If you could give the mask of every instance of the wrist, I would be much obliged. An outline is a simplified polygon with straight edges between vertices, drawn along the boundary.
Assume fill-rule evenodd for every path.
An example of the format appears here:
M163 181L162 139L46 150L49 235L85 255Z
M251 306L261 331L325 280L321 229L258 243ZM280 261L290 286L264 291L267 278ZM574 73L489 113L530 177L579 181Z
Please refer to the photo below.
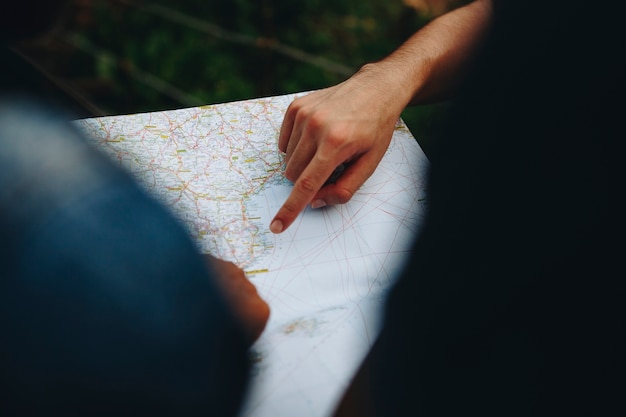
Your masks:
M363 65L353 77L353 81L359 83L360 90L375 96L375 101L382 111L390 115L396 120L412 99L412 84L406 69L396 64L384 61L379 61Z

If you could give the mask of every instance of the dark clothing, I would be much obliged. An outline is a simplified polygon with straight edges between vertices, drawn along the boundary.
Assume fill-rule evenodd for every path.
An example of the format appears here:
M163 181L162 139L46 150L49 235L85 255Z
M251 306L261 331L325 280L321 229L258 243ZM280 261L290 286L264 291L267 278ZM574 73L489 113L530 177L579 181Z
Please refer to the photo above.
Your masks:
M121 416L198 415L235 416L246 388L248 361L243 337L193 242L175 218L137 186L132 179L85 142L60 116L29 102L13 99L0 102L0 329L3 337L0 345L1 415Z
M617 141L622 141L626 67L626 36L622 16L608 5L577 1L529 2L495 1L495 24L489 40L432 151L427 217L404 274L389 297L382 335L370 355L377 412L383 416L529 415L626 415L625 387L624 298L621 282L626 275L623 260L619 259L617 242L623 238L624 230L609 207L610 192L622 187L624 176L616 171L615 156Z

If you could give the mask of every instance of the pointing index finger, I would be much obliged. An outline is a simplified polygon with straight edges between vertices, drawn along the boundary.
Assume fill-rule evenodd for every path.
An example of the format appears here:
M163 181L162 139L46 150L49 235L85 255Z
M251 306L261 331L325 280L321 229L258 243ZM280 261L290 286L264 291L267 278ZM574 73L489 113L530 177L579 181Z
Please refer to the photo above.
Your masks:
M335 167L330 164L319 161L316 157L311 162L305 169L295 182L292 191L270 224L270 230L274 233L280 233L287 229L304 209L324 184L332 173Z

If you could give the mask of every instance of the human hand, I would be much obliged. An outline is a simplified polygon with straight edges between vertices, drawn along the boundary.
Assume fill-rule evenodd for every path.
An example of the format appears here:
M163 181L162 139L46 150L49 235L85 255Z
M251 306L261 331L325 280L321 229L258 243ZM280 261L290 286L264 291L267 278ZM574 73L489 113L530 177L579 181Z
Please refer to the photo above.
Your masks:
M308 94L293 101L286 111L279 137L279 150L286 154L285 177L294 183L293 190L270 224L270 230L274 233L282 233L308 204L313 208L348 202L364 182L371 176L384 154L390 142L395 125L405 104L400 100L394 103L393 90L370 71L362 71L343 83ZM335 182L325 184L335 169L343 164L345 169Z
M224 296L229 303L236 318L242 325L246 339L251 344L258 339L265 327L269 318L270 310L268 305L259 295L256 289L246 276L244 271L231 262L226 261L219 259L207 254L205 257L211 268L215 271L218 285L223 291Z

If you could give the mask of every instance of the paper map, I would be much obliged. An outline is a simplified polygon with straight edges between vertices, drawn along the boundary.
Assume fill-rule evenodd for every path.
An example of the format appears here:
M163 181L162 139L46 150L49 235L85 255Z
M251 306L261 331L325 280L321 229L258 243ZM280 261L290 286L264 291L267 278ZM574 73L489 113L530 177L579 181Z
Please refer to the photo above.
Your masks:
M306 209L284 234L274 235L269 230L269 223L290 192L292 185L282 174L283 160L277 146L279 130L286 107L297 95L293 94L175 110L78 120L74 122L107 154L132 173L139 183L166 205L186 225L201 251L233 262L242 268L271 308L271 316L264 333L250 350L254 364L251 386L240 417L320 417L329 416L378 333L379 315L386 294L404 260L421 222L424 209L426 157L403 121L399 119L390 146L376 171L347 204L314 210Z

